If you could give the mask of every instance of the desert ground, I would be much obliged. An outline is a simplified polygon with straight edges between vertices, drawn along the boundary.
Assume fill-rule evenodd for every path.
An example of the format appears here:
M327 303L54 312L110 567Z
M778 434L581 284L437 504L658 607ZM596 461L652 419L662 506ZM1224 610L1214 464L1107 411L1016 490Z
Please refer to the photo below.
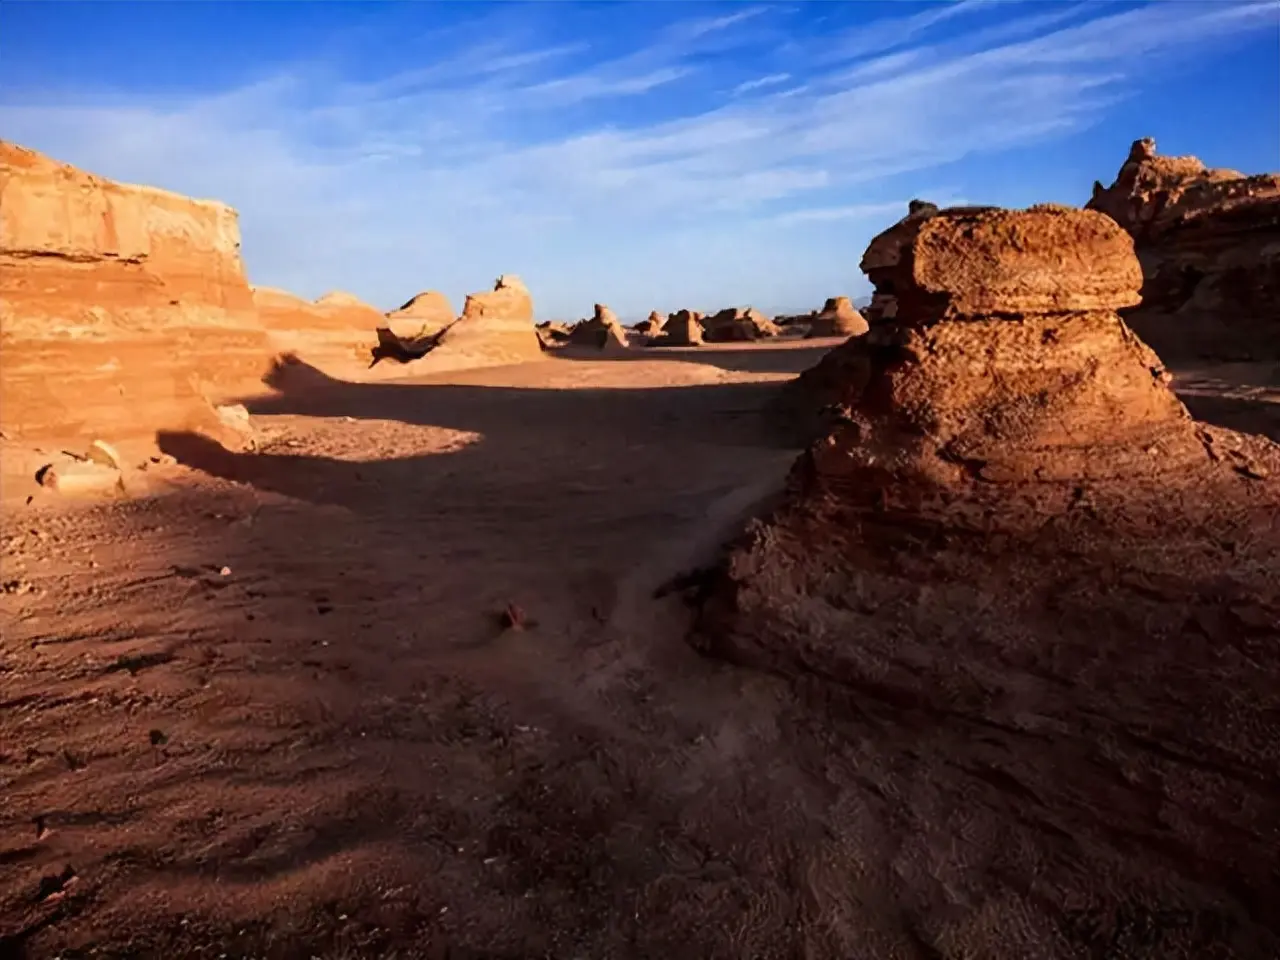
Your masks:
M938 810L938 792L989 751L1050 751L1080 731L992 732L942 761L918 754L881 719L823 687L703 658L685 640L695 618L680 576L703 566L780 485L799 448L771 411L780 388L838 341L795 341L645 353L612 359L570 354L536 363L369 384L339 383L303 366L283 372L272 397L248 402L257 450L236 454L191 433L161 438L174 460L129 474L130 494L90 502L62 499L16 479L4 488L0 770L0 926L5 957L751 957L1276 956L1275 847L1240 854L1238 884L1197 875L1197 857L1142 834L1140 812L1186 813L1177 791L1119 777L1093 802L1132 807L1130 825L1075 839L1187 880L1167 917L1124 913L1122 890L1054 909L1070 939L1093 953L1045 952L1036 892L1001 874L1008 834L920 829L962 812ZM1280 438L1280 367L1255 364L1184 370L1175 383L1197 417ZM1165 744L1165 782L1244 773L1179 754L1176 740ZM1049 811L1035 833L1049 857L1064 841ZM1088 682L1093 664L1061 664L1061 683ZM1250 796L1274 798L1280 784L1262 770ZM1027 918L1026 931L1006 927L1010 899ZM1123 744L1124 717L1097 728ZM1029 801L990 774L1007 799ZM980 865L963 883L958 864Z

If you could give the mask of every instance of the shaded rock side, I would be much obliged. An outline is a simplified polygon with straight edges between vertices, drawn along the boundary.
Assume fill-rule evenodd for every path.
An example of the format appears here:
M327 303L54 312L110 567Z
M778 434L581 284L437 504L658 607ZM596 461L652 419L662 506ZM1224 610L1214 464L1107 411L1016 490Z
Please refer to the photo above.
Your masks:
M634 329L639 333L650 336L656 336L660 333L666 321L664 317L657 311L652 311L648 317L634 326Z
M155 432L161 428L221 430L210 404L227 397L262 390L261 379L270 365L271 349L256 313L244 273L235 211L220 203L196 200L158 189L120 184L85 172L11 143L0 142L0 347L5 362L0 411L5 434L23 442L72 444L103 435L119 445L129 459L153 448Z
M879 291L891 283L898 317L831 351L829 429L797 462L775 507L736 541L705 584L693 643L706 654L799 678L831 722L819 761L834 800L851 813L836 856L872 889L896 888L911 925L936 952L1069 958L1118 942L1130 956L1268 956L1280 942L1280 932L1256 911L1280 896L1265 838L1280 816L1280 494L1276 445L1196 424L1170 392L1154 356L1113 311L1133 301L1140 278L1124 232L1100 213L1035 207L1027 211L942 211L876 239L868 256ZM1163 932L1156 951L1130 942L1132 917L1161 916L1173 904L1202 920ZM858 929L881 922L875 905L853 905ZM986 837L972 848L1003 851L994 863L955 839ZM1161 783L1159 824L1150 819L1151 785ZM1053 264L1092 279L1073 289ZM945 889L902 877L947 877ZM925 955L903 940L903 956Z
M1106 188L1097 182L1088 207L1108 214L1133 236L1144 276L1141 305L1125 313L1127 322L1166 360L1179 363L1198 360L1272 360L1280 358L1280 173L1247 176L1232 170L1206 168L1197 158L1158 156L1153 139L1136 140L1114 183Z
M425 291L416 295L399 308L386 314L386 326L400 338L419 338L436 334L452 323L456 316L448 299L444 294L436 291Z
M848 297L841 296L828 299L821 310L808 319L809 327L807 337L857 336L867 332L869 325L862 315L852 304Z

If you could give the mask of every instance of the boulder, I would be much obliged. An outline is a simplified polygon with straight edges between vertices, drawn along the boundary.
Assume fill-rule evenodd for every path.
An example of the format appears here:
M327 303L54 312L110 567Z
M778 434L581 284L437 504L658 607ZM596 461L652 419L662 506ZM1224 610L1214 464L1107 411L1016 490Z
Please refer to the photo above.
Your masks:
M842 296L828 299L821 310L808 319L809 326L808 337L857 336L866 333L869 327L862 315L852 304L848 297Z
M572 346L583 346L604 349L626 348L628 344L626 333L614 313L605 305L595 304L593 317L578 323L570 331L568 343Z
M1152 139L1136 140L1111 187L1096 183L1088 207L1110 216L1132 235L1143 271L1142 304L1126 313L1126 320L1166 361L1179 363L1200 360L1274 360L1280 357L1280 201L1280 173L1246 176L1233 170L1210 169L1194 157L1160 157Z
M779 335L780 330L769 318L751 306L747 308L728 308L703 321L705 341L710 342L750 341Z
M1142 276L1127 233L1102 213L1041 206L1027 210L944 210L912 217L874 240L864 261L879 292L894 297L897 314L833 350L823 362L822 390L795 389L829 408L824 427L793 468L784 491L703 580L694 645L707 655L803 679L804 702L823 705L823 784L839 784L839 809L851 811L840 857L876 887L903 883L903 851L920 850L930 866L919 877L947 876L947 896L929 898L931 879L910 885L915 922L955 948L1018 927L1026 938L983 955L1074 956L1121 935L1116 892L1098 899L1097 876L1112 877L1125 910L1154 911L1163 903L1219 903L1227 913L1280 895L1266 838L1280 814L1272 784L1280 719L1280 659L1262 652L1280 633L1280 450L1268 441L1196 424L1173 394L1158 360L1115 312L1134 303ZM1162 955L1198 955L1219 937L1183 931L1161 942ZM1161 842L1150 845L1150 784L1195 784L1162 792ZM1094 903L1102 929L1074 924L1069 904ZM995 862L940 838L984 837L976 849L1000 850ZM1240 932L1226 952L1249 956L1254 934ZM854 906L856 930L875 922L875 906ZM1236 656L1236 643L1254 644L1252 656ZM1011 893L1049 889L1048 898Z
M158 429L222 429L210 405L227 397L260 391L273 351L257 315L242 264L236 212L222 203L193 199L159 189L121 184L82 171L14 144L0 141L0 350L5 368L0 394L0 419L4 433L18 442L73 445L95 434L109 435L131 461L153 450Z
M452 306L444 294L436 291L426 291L416 295L397 309L386 314L386 327L402 338L418 338L437 334L456 319Z

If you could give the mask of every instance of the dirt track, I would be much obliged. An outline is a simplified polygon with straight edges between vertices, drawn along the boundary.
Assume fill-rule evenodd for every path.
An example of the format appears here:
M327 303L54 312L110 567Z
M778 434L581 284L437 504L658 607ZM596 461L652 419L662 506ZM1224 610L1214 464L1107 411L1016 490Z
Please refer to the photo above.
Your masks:
M279 397L251 405L262 449L236 456L188 435L163 440L182 465L135 478L154 496L84 508L10 498L3 527L4 633L0 718L0 955L126 956L725 957L949 956L848 858L841 825L856 814L857 791L830 766L853 754L821 693L698 657L683 640L689 613L676 595L651 600L655 587L704 560L778 482L796 456L760 413L781 381L810 365L828 344L793 343L782 349L707 349L623 362L561 360L422 383L314 384L295 374ZM1212 370L1187 379L1208 395L1187 397L1199 414L1276 435L1275 383L1233 397ZM851 930L849 898L885 900L880 930ZM528 614L526 630L503 630L497 617L512 602ZM903 875L901 884L945 881Z

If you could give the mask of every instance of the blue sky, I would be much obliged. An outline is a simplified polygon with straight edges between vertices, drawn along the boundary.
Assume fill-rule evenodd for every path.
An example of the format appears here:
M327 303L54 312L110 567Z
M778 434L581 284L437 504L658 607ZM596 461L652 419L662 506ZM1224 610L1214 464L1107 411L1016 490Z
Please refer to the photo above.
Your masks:
M343 288L387 309L425 288L441 289L456 301L508 271L524 276L544 317L576 318L602 300L624 315L749 303L770 311L810 309L832 294L869 292L856 264L869 238L904 213L908 198L1021 206L1043 201L1084 203L1096 178L1110 183L1133 138L1154 135L1165 153L1195 153L1210 164L1255 172L1280 169L1280 3L1194 2L686 3L41 3L6 0L0 8L0 135L104 175L226 201L239 209L250 280L311 296Z

